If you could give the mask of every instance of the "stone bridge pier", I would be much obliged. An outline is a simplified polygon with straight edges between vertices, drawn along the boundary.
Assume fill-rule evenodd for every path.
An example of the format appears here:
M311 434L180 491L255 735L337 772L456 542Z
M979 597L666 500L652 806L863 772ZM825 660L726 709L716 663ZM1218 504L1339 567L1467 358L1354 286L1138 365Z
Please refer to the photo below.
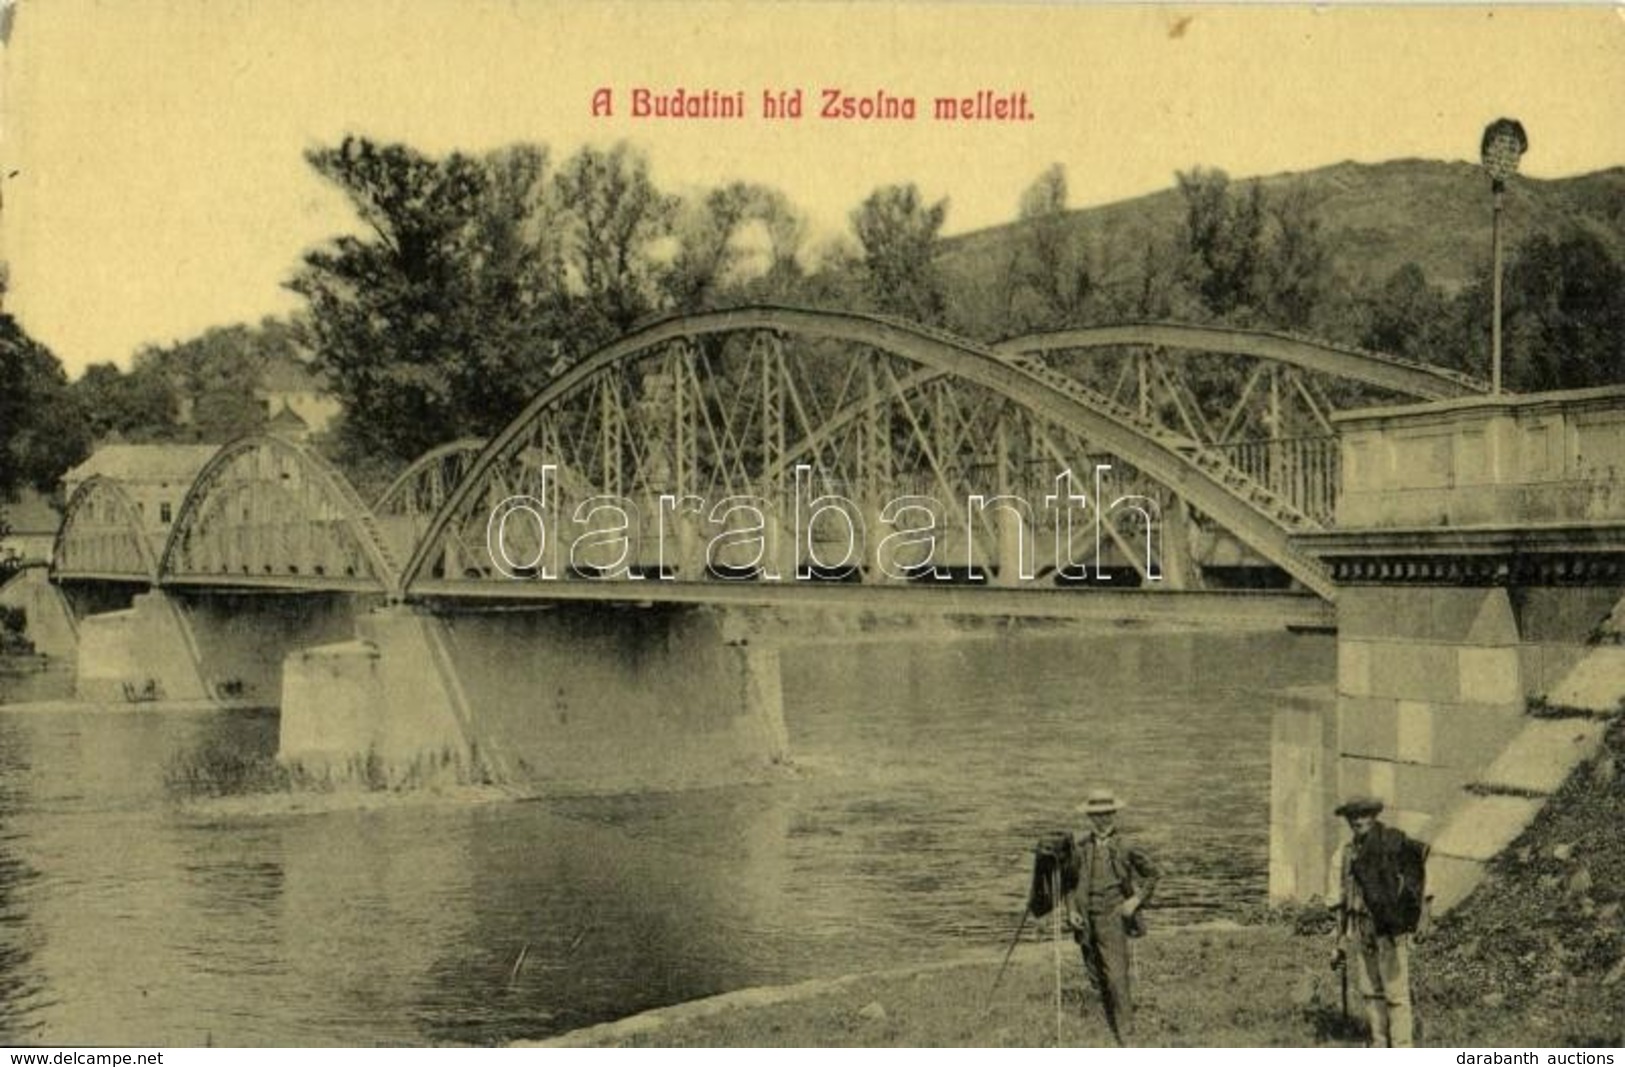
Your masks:
M1432 843L1436 904L1448 908L1475 885L1484 864L1514 839L1574 767L1594 753L1625 692L1625 649L1607 623L1625 591L1625 389L1610 388L1516 397L1496 396L1340 415L1343 481L1335 530L1298 540L1329 564L1337 589L1338 664L1335 697L1281 708L1275 720L1271 892L1277 898L1306 898L1323 891L1329 849L1343 832L1330 812L1331 797L1368 792L1386 801L1385 820Z
M280 757L321 780L361 779L372 785L430 784L445 780L495 782L525 789L603 791L690 786L754 777L787 755L777 650L752 643L740 620L718 609L676 605L529 604L509 608L392 606L357 618L355 639L295 652L284 665Z

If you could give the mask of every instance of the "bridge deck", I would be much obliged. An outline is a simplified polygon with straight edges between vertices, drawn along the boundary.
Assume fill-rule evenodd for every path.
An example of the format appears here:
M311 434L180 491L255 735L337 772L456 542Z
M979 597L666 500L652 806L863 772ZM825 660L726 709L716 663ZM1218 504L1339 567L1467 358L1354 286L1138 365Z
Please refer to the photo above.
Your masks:
M172 575L164 577L160 585L165 588L185 587L224 592L263 592L324 594L343 593L385 595L386 591L378 581L365 578L329 576L221 574L217 575Z
M484 583L423 580L414 585L410 600L452 608L462 605L506 606L555 602L702 604L722 606L766 606L800 609L867 610L903 614L1220 623L1252 626L1330 629L1335 623L1334 606L1309 594L1208 590L1172 592L1158 590L1082 588L1039 589L959 586L868 586L830 582L715 581L707 582L548 580Z

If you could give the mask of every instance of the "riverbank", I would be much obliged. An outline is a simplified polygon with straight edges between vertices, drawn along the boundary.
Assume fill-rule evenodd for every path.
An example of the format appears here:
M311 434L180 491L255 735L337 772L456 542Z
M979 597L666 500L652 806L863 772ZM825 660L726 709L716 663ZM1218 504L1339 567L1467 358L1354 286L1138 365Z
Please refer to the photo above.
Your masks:
M1417 947L1412 957L1420 1044L1442 1047L1625 1046L1625 821L1625 721L1617 717L1597 758L1578 769L1530 827L1490 867L1486 881ZM1003 952L992 945L920 968L728 994L566 1034L546 1044L603 1047L855 1046L859 1047L1108 1045L1112 1041L1069 942L1040 941L1021 944L996 992L991 994ZM1138 1044L1158 1046L1345 1046L1363 1043L1363 1027L1343 1015L1338 975L1329 969L1331 941L1328 917L1307 909L1247 925L1155 932L1137 946ZM1359 994L1350 989L1350 1010L1359 1013Z
M855 1046L860 1047L972 1046L1033 1047L1060 1045L1107 1046L1113 1042L1092 992L1088 994L1073 944L1046 940L1020 945L996 990L1003 950L993 948L912 970L850 977L725 995L574 1032L546 1044L597 1047ZM1325 964L1327 952L1309 953L1309 944L1284 925L1185 930L1147 937L1137 947L1139 1041L1160 1046L1359 1044L1338 1019L1337 977Z

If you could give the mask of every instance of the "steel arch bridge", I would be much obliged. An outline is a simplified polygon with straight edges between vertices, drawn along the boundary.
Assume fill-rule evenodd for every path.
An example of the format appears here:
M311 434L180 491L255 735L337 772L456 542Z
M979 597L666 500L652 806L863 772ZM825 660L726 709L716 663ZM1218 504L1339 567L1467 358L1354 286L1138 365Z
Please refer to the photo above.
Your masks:
M1054 480L1063 470L1081 474L1109 462L1126 498L1138 498L1123 517L1145 529L1175 500L1194 508L1321 596L1331 597L1331 584L1316 563L1295 550L1288 539L1320 523L1231 463L1200 436L1177 431L1017 349L992 350L946 333L867 314L755 306L678 318L650 325L583 360L549 385L478 457L433 520L403 571L403 588L447 593L466 584L508 580L515 571L478 562L502 500L537 500L560 523L605 499L634 500L646 516L662 497L762 501L753 542L772 542L774 521L787 517L807 487L792 485L792 468L803 464L821 479L812 492L839 492L872 517L903 493L937 497L931 531L950 543L958 529L968 531L948 557L957 569L985 568L997 556L998 523L970 503L1000 496L1035 502L1055 492ZM544 548L539 529L514 557L537 562ZM1131 561L1127 532L1107 521L1107 534ZM1031 342L1027 350L1075 346L1076 336ZM771 570L758 546L735 566ZM1433 392L1457 386L1420 373L1417 381ZM1159 340L1141 328L1111 342ZM1049 561L1051 571L1078 559L1065 549ZM1364 354L1349 352L1338 358L1359 367ZM624 550L606 560L629 569ZM874 566L859 569L864 580L878 580Z
M274 437L249 437L223 447L195 480L163 545L155 547L128 495L106 479L88 481L70 502L52 561L57 579L113 579L154 584L368 591L393 597L547 597L549 583L532 577L682 581L809 576L872 584L929 579L1061 584L1084 575L1174 579L1204 530L1222 529L1320 597L1332 598L1328 576L1289 541L1327 521L1334 462L1305 462L1310 446L1334 457L1328 417L1337 390L1375 390L1408 398L1468 395L1482 386L1450 372L1286 335L1153 323L1054 332L983 346L938 330L869 314L761 306L673 318L646 326L579 362L553 381L491 441L452 441L413 462L369 508L337 471L303 446ZM1199 366L1228 367L1228 393L1187 376ZM831 558L861 525L868 536L862 552ZM1065 507L1075 492L1096 514L1076 522ZM487 549L496 528L506 563Z
M53 549L52 574L57 581L121 580L166 586L291 589L389 593L397 584L398 568L372 514L340 472L303 445L273 436L251 436L226 444L202 468L190 486L161 545L154 546L152 530L124 490L109 478L91 478L70 499Z

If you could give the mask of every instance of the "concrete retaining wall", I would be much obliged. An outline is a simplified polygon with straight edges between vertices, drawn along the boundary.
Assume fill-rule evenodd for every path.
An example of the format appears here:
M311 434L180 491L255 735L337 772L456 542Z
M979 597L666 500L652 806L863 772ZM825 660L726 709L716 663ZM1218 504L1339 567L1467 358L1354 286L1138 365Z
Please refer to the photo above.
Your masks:
M217 700L273 706L281 698L283 662L291 651L353 637L356 606L350 594L277 594L255 595L196 594L155 591L137 595L130 609L85 616L79 625L77 693L88 700Z
M1335 842L1327 815L1332 809L1337 773L1336 734L1336 694L1330 687L1296 690L1275 710L1272 719L1269 896L1272 901L1303 900L1325 893L1327 867Z
M238 594L169 592L170 597L182 612L196 649L204 692L217 699L271 706L281 702L283 665L289 655L299 650L352 639L355 635L355 619L362 609L351 594Z
M1335 702L1290 701L1275 712L1272 758L1272 835L1270 889L1272 899L1306 899L1324 891L1327 848L1346 832L1332 813L1334 797L1366 792L1386 800L1385 821L1433 843L1439 908L1451 907L1475 884L1483 864L1523 827L1570 770L1601 739L1601 722L1535 721L1527 714L1528 698L1543 697L1601 715L1625 695L1625 659L1609 659L1612 647L1587 645L1621 595L1614 587L1457 588L1417 586L1348 586L1339 590L1338 676ZM1585 680L1586 700L1573 695Z
M1425 837L1433 820L1453 803L1460 790L1520 729L1527 697L1522 668L1524 649L1509 593L1505 588L1377 587L1353 586L1339 591L1338 724L1338 794L1371 793L1387 800L1386 822Z

